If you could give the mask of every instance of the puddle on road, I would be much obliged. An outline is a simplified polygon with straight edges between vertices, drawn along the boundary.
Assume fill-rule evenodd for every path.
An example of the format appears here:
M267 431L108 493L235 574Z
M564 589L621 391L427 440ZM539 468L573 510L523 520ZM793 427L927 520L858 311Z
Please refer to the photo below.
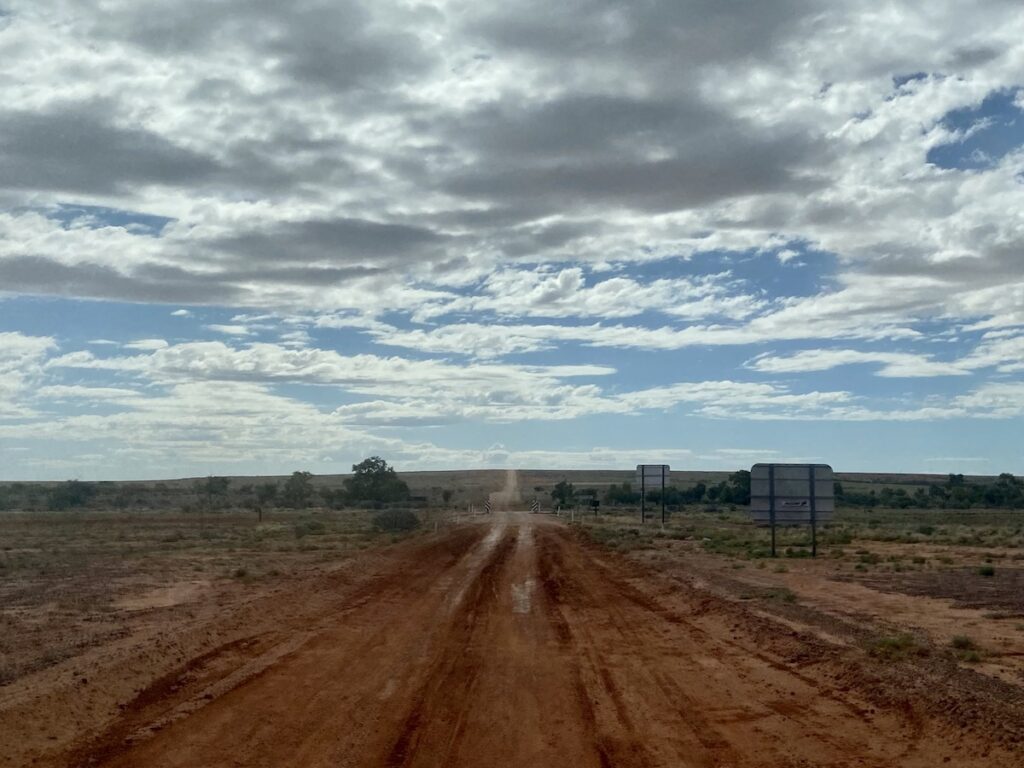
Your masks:
M386 682L384 687L378 695L378 700L385 701L391 697L395 692L397 688L397 682L392 678Z
M511 585L513 605L514 612L518 614L528 614L532 606L532 596L535 590L535 579L529 578L522 584L515 584Z
M124 597L114 601L113 606L117 609L127 611L137 611L150 609L171 607L197 599L210 584L206 581L195 581L179 583L165 587L154 588L144 593Z
M456 592L448 595L443 606L443 611L449 616L461 603L467 589L479 573L486 558L495 548L505 531L507 526L503 524L495 524L485 537L467 557L465 570L461 576L461 581ZM444 591L449 591L452 583L448 580L443 586Z

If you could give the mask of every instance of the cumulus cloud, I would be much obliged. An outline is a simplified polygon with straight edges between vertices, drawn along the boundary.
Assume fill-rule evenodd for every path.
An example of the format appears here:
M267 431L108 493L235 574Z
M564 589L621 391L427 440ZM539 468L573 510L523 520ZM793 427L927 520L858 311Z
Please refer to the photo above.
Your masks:
M862 351L850 349L820 349L806 350L787 356L779 356L765 353L748 362L748 367L763 373L794 373L823 371L845 365L860 364L879 364L877 375L892 378L904 378L946 376L961 376L990 367L1003 374L1024 371L1024 335L1013 331L986 333L974 349L967 355L948 361L935 360L931 355L900 352L877 351Z
M100 402L125 409L109 424L147 434L192 396L202 405L193 429L239 441L250 423L269 434L270 422L208 402L215 385L230 384L240 400L362 445L357 425L433 425L465 420L561 419L672 408L712 418L887 420L1014 418L1024 341L1024 149L1009 142L996 152L976 143L997 125L985 108L998 95L1007 121L1023 119L1024 16L1013 2L872 2L657 0L629 6L607 0L412 3L368 0L94 2L9 0L0 30L0 57L16 75L0 86L0 295L166 304L178 339L213 331L228 342L174 344L101 331L122 346L107 356L70 341L13 333L0 348L0 416L26 419L49 402ZM658 386L627 385L606 351L654 352L730 346L749 366ZM816 380L790 386L773 380L863 363L883 378L957 376L960 388L937 401L873 400ZM344 393L323 409L278 394L282 382ZM195 308L203 305L245 314L217 324ZM528 365L566 350L574 365ZM956 354L922 345L957 337ZM74 429L107 429L95 412ZM85 370L105 382L67 380Z
M246 336L251 334L250 330L246 325L238 324L210 324L203 327L218 333L231 336Z
M139 339L124 344L124 348L132 350L152 351L164 348L168 346L168 341L161 339Z
M0 419L31 416L34 412L21 401L29 388L42 376L45 358L58 346L52 337L45 336L30 336L15 332L0 332Z
M5 91L0 152L5 196L20 203L6 221L0 276L15 291L129 300L417 311L427 296L382 307L364 299L401 276L427 293L486 278L497 265L520 261L549 264L630 262L797 239L838 255L851 275L864 273L938 279L930 305L880 302L895 320L947 312L970 316L968 292L1005 287L1022 243L1020 153L1010 153L981 173L934 168L925 159L930 148L964 138L942 118L1014 83L1023 21L1012 4L985 2L966 15L956 3L896 4L880 15L869 3L826 7L804 0L772 5L666 1L625 9L602 0L583 0L560 9L526 0L495 7L457 2L439 6L306 0L286 12L270 3L162 3L143 11L134 3L37 4L17 1L0 36L0 52L21 74ZM31 208L71 196L116 210L153 210L173 221L146 247L123 225L65 228L35 219ZM715 310L734 322L766 307L748 296L691 301L684 286L623 280L585 288L575 310L587 317L602 298L624 308L624 295L680 291L679 319L703 318ZM539 284L536 308L573 317L568 301L546 300ZM560 266L550 275L571 290L574 266ZM509 301L494 300L493 312L509 310Z

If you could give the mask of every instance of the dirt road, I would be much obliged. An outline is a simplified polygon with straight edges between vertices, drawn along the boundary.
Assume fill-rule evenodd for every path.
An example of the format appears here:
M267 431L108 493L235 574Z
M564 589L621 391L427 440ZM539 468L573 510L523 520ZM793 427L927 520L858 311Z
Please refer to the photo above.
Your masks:
M531 768L580 766L772 766L1024 766L1014 744L996 745L990 734L953 730L953 721L878 696L878 681L862 680L845 652L705 592L673 589L551 519L519 513L495 514L489 519L399 545L367 577L350 582L322 580L304 612L295 606L301 595L278 595L260 610L276 631L208 650L147 687L97 734L84 736L63 754L38 760L42 765L165 766L522 766Z
M522 504L519 487L519 479L517 470L510 469L506 471L505 484L501 490L489 494L489 499L492 509L506 511L512 509L520 508Z

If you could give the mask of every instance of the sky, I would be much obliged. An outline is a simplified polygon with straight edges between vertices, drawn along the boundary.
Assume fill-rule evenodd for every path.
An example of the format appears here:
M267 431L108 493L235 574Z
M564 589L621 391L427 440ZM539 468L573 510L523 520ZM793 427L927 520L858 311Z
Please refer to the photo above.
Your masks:
M1016 0L957 2L666 0L473 1L310 0L0 0L0 461L0 479L136 479L223 474L335 473L378 454L401 470L477 468L629 468L642 461L686 469L739 469L760 461L826 462L839 471L1024 473L1024 10Z

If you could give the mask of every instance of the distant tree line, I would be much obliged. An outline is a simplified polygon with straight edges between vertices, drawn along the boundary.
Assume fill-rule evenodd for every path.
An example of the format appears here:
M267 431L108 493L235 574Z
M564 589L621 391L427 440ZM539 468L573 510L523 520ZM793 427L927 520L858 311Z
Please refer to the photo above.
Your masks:
M353 475L344 480L341 488L315 488L312 474L306 471L295 471L280 487L273 483L262 484L253 489L256 503L262 506L275 506L297 509L313 506L318 500L330 508L341 509L346 507L377 508L402 503L409 503L412 499L408 485L398 477L396 471L382 458L374 456L352 466Z
M669 486L664 490L664 503L669 506L682 506L687 504L712 503L739 505L747 505L750 501L750 473L744 469L731 474L725 481L709 486L702 482L685 489ZM634 506L640 504L641 492L628 481L621 484L611 484L605 495L605 503L610 506ZM648 504L661 505L663 491L659 488L647 489L645 494Z
M321 505L337 509L348 507L369 508L426 505L426 498L412 497L408 486L382 458L374 456L352 466L352 475L344 480L341 487L317 487L310 471L296 471L282 483L273 482L233 485L229 477L210 476L190 484L93 482L71 480L61 483L16 482L0 485L0 511L13 509L42 510L161 508L176 506L187 511L208 511L233 508L263 509L273 507L300 509ZM446 504L451 498L451 491L443 494Z
M962 474L950 474L945 483L933 483L917 487L911 494L904 488L883 488L878 491L858 492L846 491L840 482L835 482L835 496L838 504L857 507L966 509L973 508L997 508L1024 509L1024 481L1009 473L999 474L995 482L985 483L973 483L966 481Z

